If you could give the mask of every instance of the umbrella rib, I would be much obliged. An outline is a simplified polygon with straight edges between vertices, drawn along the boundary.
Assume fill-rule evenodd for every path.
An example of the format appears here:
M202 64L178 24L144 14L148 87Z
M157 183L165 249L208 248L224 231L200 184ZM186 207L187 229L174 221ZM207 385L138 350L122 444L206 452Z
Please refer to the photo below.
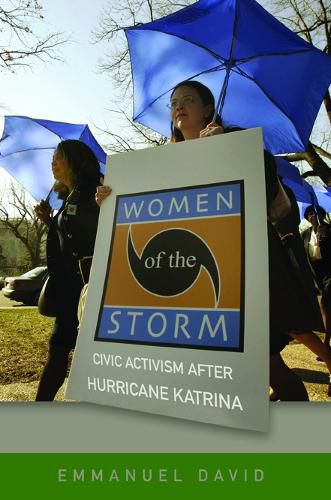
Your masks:
M64 136L59 134L53 130L47 125L43 123L43 124L38 123L38 125L44 128L53 134L61 139L64 139ZM42 119L28 117L28 116L21 115L17 115L12 117L23 118L24 118L29 120L33 122L39 122L37 121ZM83 132L87 125L88 124L77 124L75 125L84 126L83 130ZM52 120L47 120L47 121L55 123L62 123L60 122L56 122ZM39 148L42 149L47 149L47 148ZM48 149L52 149L53 148L49 148Z
M223 83L221 91L217 102L212 120L214 123L216 120L218 114L222 120L222 111L227 91L228 82L230 77L230 70L227 66L226 70L226 74Z
M37 147L25 149L20 150L9 153L5 155L0 154L0 157L5 158L14 154L27 152L37 150L35 151L46 150L51 150L56 148L56 146L52 147Z
M237 67L236 69L239 74L244 77L255 83L263 93L274 105L277 108L287 117L294 127L295 127L294 123L293 123L292 119L285 110L282 109L282 108L268 93L254 78L245 73L242 69Z
M37 122L39 126L40 126L46 129L56 136L60 137L59 134L58 134L52 130L47 125L38 123L38 120L41 120L37 118L33 118L23 115L13 115L12 118L20 118L27 119L35 123ZM52 120L47 120L50 121Z
M236 2L235 5L235 11L233 27L232 34L232 38L230 52L230 61L232 60L233 50L234 52L234 47L236 39L238 26L238 2Z
M82 136L86 129L87 130L88 129L88 125L86 124L83 129L79 137L79 141L80 140Z
M231 68L234 66L234 62L232 58L233 53L235 44L238 26L238 4L236 1L235 8L235 13L232 34L231 46L230 51L230 59L226 63L226 75L224 79L223 83L217 102L213 116L212 121L214 122L218 114L222 120L222 112L227 91L228 83L229 81Z
M235 36L232 40L230 52L230 58L229 60L219 55L207 47L191 40L183 36L171 33L161 32L173 37L178 38L190 44L202 49L208 53L217 60L225 64L232 59L232 53L234 49ZM302 53L306 53L312 51L312 49L308 48L306 49L296 50L289 52L273 52L266 54L260 54L241 59L236 59L232 60L237 62L235 65L250 61L256 59L264 57L285 56L289 56ZM149 28L149 31L160 33L160 31L156 29ZM234 29L236 29L236 25L235 23Z
M293 51L287 53L281 52L277 52L265 54L260 54L241 59L237 59L236 62L236 66L240 64L241 64L252 61L256 59L267 57L286 56L290 56L298 54L304 54L308 52L312 52L312 50L310 49L305 49L301 50Z

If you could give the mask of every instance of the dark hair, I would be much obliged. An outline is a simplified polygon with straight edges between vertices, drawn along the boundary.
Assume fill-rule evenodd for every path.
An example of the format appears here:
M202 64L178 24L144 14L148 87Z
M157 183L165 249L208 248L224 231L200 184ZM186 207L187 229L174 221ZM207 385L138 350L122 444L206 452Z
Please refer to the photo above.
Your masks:
M78 140L69 139L60 142L57 147L57 150L63 157L67 161L72 173L72 179L75 186L82 188L94 190L100 183L100 177L101 175L99 163L92 149L83 142Z
M210 89L201 83L197 81L191 80L186 80L188 81L183 81L176 85L173 90L170 97L172 97L175 91L180 87L185 86L190 87L196 90L200 97L203 104L212 106L212 110L209 116L205 120L205 125L211 122L214 114L215 108L215 102L214 97ZM174 126L171 120L171 142L180 142L185 140L183 135L181 131ZM221 125L221 121L219 124Z
M69 193L69 189L66 185L59 181L55 181L54 185L53 186L53 190L56 194L58 199L61 200L65 200L67 197Z
M212 106L212 110L210 114L206 117L205 122L206 127L213 119L215 111L215 100L213 95L209 88L203 84L197 81L193 80L186 80L188 81L183 81L176 85L173 90L170 97L172 97L175 91L180 87L185 86L190 87L196 90L200 97L202 102L205 106L210 105ZM185 140L183 135L181 131L174 126L171 120L171 142L180 142ZM224 128L224 133L226 133L244 130L243 128L233 126L225 127L220 117L218 115L214 121L214 122Z
M307 221L310 215L317 215L319 219L324 220L326 217L327 213L323 207L318 205L310 205L308 206L307 206L304 212L304 217Z

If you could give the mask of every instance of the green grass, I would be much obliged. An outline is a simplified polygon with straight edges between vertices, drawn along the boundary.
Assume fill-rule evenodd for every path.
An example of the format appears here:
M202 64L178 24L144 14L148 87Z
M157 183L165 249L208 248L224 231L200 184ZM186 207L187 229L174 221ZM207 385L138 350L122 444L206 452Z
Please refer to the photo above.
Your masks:
M46 360L48 351L48 339L54 322L54 318L47 318L40 315L36 309L25 309L19 310L0 310L0 384L7 384L19 382L29 382L38 380Z

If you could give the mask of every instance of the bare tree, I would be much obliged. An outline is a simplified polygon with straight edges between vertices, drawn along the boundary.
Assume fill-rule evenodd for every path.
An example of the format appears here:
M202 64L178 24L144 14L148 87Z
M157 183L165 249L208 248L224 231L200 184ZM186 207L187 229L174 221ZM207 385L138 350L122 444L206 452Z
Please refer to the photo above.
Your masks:
M119 0L115 2L109 2L108 6L102 10L98 27L93 34L95 42L109 42L109 50L106 56L99 65L99 70L110 76L120 94L121 108L117 107L113 112L122 115L124 132L120 134L114 132L112 126L106 126L101 130L109 135L110 142L106 147L113 152L131 151L144 145L161 145L166 142L166 138L140 125L135 124L128 116L131 111L132 94L130 58L124 29L146 23L174 12L195 2L195 0L170 1L158 0ZM114 99L114 105L117 105Z
M34 212L32 204L27 201L26 191L17 187L12 183L7 194L7 200L3 194L0 200L0 219L3 225L11 231L15 237L19 239L26 249L27 260L31 267L36 267L44 260L43 256L47 230L47 226L43 223L39 221Z
M123 131L118 131L116 132L106 125L104 128L98 126L94 126L106 137L108 137L109 142L104 145L105 149L111 153L131 152L147 145L152 146L159 146L167 143L168 139L155 132L154 132L140 124L134 122L129 116L125 110L118 110L114 109L109 111L115 114L120 114L124 122Z
M94 31L94 38L96 42L105 41L110 42L109 52L99 66L100 71L108 73L114 82L121 90L126 95L132 96L131 83L131 70L129 54L124 29L150 22L156 19L172 13L180 9L193 3L196 0L184 0L181 2L158 0L119 0L116 2L109 2L108 6L104 8L101 14L98 28Z
M111 3L103 10L98 27L94 34L95 42L104 41L109 42L110 48L106 57L99 66L100 70L110 76L120 92L122 107L123 103L132 101L131 74L130 62L127 43L124 33L124 29L148 22L176 11L195 2L188 0L184 0L180 2L172 1L165 2L161 0L119 0ZM276 0L271 3L266 0L265 5L267 9L273 8L274 13L278 19L309 42L331 55L330 11L327 7L326 0ZM112 151L117 152L135 149L143 144L163 144L165 139L143 127L135 124L128 117L128 108L114 111L122 114L125 118L126 124L131 126L123 134L113 132L111 127L105 127L102 131L108 133L111 140L107 147ZM319 176L326 185L331 185L331 170L326 160L331 159L328 150L330 135L328 133L328 139L323 138L323 143L309 142L306 152L285 156L290 162L305 160L311 167L310 175ZM331 121L331 108L329 91L327 92L324 102L328 115Z
M277 18L300 36L326 53L331 55L331 12L329 0L273 0L271 7ZM326 145L309 142L306 152L286 156L289 161L306 160L312 169L304 175L307 177L317 175L322 179L327 186L331 186L331 170L324 158L330 160L331 154L327 149L329 146L331 137L329 129L327 140L324 133L322 142ZM324 106L331 125L331 103L329 89L324 96ZM313 67L310 71L314 71Z
M13 72L20 66L29 66L33 59L50 60L61 60L57 48L67 41L61 32L38 35L37 29L43 22L42 5L36 0L2 0L0 7L0 71L4 71L9 70Z

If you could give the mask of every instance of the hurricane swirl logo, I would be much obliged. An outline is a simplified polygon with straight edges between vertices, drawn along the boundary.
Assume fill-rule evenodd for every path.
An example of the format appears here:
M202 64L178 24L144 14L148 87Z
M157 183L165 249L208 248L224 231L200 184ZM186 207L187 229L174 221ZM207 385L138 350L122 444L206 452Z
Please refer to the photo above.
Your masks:
M216 259L211 250L204 240L193 232L185 229L177 228L167 229L156 234L147 242L140 255L136 251L134 243L132 239L130 226L127 239L127 255L130 268L135 279L142 288L155 295L163 297L173 297L184 293L192 287L198 279L202 270L205 269L209 275L213 288L216 308L219 302L221 286L220 275Z

